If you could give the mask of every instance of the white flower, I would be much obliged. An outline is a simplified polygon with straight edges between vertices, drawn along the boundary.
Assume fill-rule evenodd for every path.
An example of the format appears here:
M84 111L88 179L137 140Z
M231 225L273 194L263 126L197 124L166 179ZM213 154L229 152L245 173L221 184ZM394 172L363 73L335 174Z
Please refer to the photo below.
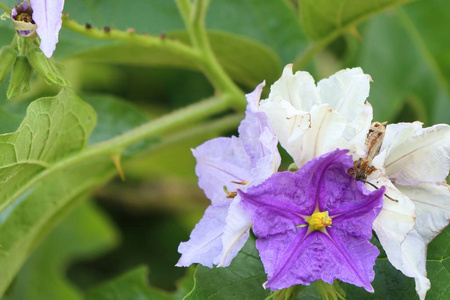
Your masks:
M351 154L356 158L363 156L365 152L364 142L372 120L372 106L365 101L369 94L369 83L372 79L359 68L342 70L327 79L321 80L316 86L314 80L308 72L297 72L292 75L292 65L286 65L280 79L272 85L269 98L261 102L260 109L268 115L273 129L281 144L293 158L299 168L313 158L334 150L338 148L349 149Z
M379 154L374 159L372 163L378 170L368 178L369 182L377 186L386 186L386 194L399 202L392 201L385 197L383 209L374 223L374 228L390 262L407 276L415 278L417 292L422 300L430 287L430 282L426 276L426 245L448 224L450 217L450 190L445 180L448 175L450 164L450 126L442 124L423 129L420 122L387 125L386 134Z

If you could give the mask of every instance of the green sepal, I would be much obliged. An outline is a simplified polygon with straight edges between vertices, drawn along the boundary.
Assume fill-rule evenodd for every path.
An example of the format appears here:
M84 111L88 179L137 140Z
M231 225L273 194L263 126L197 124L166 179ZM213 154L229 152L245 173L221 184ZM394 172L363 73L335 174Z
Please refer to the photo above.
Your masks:
M12 71L11 81L8 88L7 93L7 98L10 99L22 93L29 92L30 88L29 84L32 72L32 68L28 62L27 58L24 56L18 56L14 64Z
M0 83L2 83L8 73L10 69L13 65L16 59L18 54L16 50L13 47L9 46L5 46L0 49Z
M53 63L51 59L47 58L44 54L38 47L34 47L27 52L27 58L30 64L37 73L42 77L43 77L48 84L54 84L58 85L62 87L66 87L71 86L64 78L60 73L56 65Z
M334 281L333 284L329 284L321 280L319 280L314 282L314 284L317 290L321 296L323 300L345 300L346 298L346 294L344 290L340 287L338 279Z

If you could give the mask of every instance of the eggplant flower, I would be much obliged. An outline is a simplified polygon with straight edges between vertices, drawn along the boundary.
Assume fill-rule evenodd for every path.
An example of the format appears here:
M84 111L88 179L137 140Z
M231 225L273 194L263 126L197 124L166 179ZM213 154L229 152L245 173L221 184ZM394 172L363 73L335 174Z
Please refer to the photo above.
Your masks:
M353 164L352 158L346 154L349 150L336 150L309 161L295 173L287 172L276 173L261 184L250 188L245 192L239 191L244 209L253 221L253 231L258 238L256 242L268 279L265 285L273 291L299 284L308 285L313 281L322 280L331 284L336 278L363 288L370 292L374 292L371 283L375 275L373 268L375 260L379 253L378 249L368 241L372 234L372 224L382 207L384 188L371 192L365 189L362 182L356 180L346 172Z
M373 160L371 164L379 170L368 177L368 181L377 186L385 186L387 195L399 202L393 201L385 198L382 211L374 223L374 228L390 262L407 276L415 278L416 290L421 299L425 299L426 292L430 287L430 282L426 276L426 248L428 243L448 225L450 218L450 190L444 179L448 176L450 165L450 126L442 124L423 129L420 122L387 125L386 134L379 154Z
M372 106L365 101L369 94L369 84L371 77L358 68L342 70L327 79L322 80L316 85L311 75L306 72L297 72L292 75L292 65L286 65L280 79L271 86L270 94L268 99L261 101L260 109L268 115L273 129L281 144L293 158L299 168L310 160L323 154L332 151L337 148L348 149L355 159L364 155L366 150L364 144L366 136L371 124L372 116Z
M199 179L199 185L211 201L211 205L207 208L203 217L191 233L189 241L181 243L178 250L182 255L176 266L188 266L193 263L199 263L208 267L215 265L224 267L229 265L231 261L243 246L248 238L251 221L241 207L237 189L245 190L249 187L260 183L278 170L281 159L276 146L278 142L273 133L266 115L258 109L260 97L264 82L256 88L254 92L246 96L248 102L246 112L246 116L239 126L239 137L223 138L217 138L206 142L192 151L197 161L196 172Z
M64 5L64 0L31 0L25 1L13 8L11 15L16 28L21 35L31 36L36 32L40 39L40 48L47 57L50 58L54 51L58 42L58 37L62 24L62 12Z

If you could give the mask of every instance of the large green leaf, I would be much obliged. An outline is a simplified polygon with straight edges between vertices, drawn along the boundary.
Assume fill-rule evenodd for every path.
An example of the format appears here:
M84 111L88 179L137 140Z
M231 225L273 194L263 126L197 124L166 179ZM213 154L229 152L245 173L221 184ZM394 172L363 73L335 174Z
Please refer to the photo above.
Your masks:
M259 258L258 252L255 246L255 239L250 237L245 246L233 260L230 266L226 268L215 268L211 269L203 266L198 266L194 276L195 282L193 290L184 299L263 299L269 295L270 291L263 288L262 285L267 279L263 266Z
M173 299L171 296L164 292L150 288L147 281L148 272L146 267L139 267L123 275L116 279L102 285L89 291L85 299L100 300L113 300L118 299L129 300L133 300L137 299L142 300L152 299L159 300L169 300Z
M65 274L66 269L69 262L77 259L93 257L110 249L118 243L117 235L110 222L92 202L85 202L66 218L45 240L41 245L33 254L22 268L10 289L3 299L7 300L40 299L54 300L65 299L81 299L81 292L76 289L72 284L67 281Z
M181 300L192 287L193 285L193 269L189 268L183 279L177 283L177 291L174 293L167 292L150 287L148 283L148 271L146 267L138 267L106 283L104 283L89 290L86 296L86 299L99 300L113 300L117 299L132 300L138 299L145 300Z
M37 100L30 105L25 118L16 132L0 135L0 178L0 211L4 210L12 201L11 197L26 183L39 173L46 169L51 163L68 155L81 150L86 146L90 134L96 123L95 111L81 100L71 90L63 89L56 97L44 98Z
M299 2L303 27L308 36L315 40L324 39L337 33L350 29L350 27L369 17L392 7L411 1L412 0L385 0L371 1L349 0L303 0Z
M238 82L252 88L264 80L272 82L277 78L281 65L275 53L260 44L246 38L224 32L217 32L211 31L208 35L213 49L219 61L232 78ZM116 64L140 66L160 66L177 67L193 69L197 69L195 62L187 59L163 49L150 48L137 45L127 44L116 44L107 46L100 47L78 54L75 57L91 62L111 63ZM190 43L187 32L169 33L170 38L175 38L181 42Z
M450 108L450 95L434 64L430 63L429 57L422 50L417 35L410 26L407 15L398 12L387 15L381 15L370 21L361 33L364 38L362 42L359 57L354 64L361 66L366 73L370 74L374 81L371 85L369 100L374 108L374 119L382 121L413 121L418 119L428 125L440 122L448 123L450 119L448 112ZM446 27L436 28L438 34L446 32ZM430 1L413 4L426 6ZM427 20L417 23L426 26ZM407 115L405 110L410 111Z

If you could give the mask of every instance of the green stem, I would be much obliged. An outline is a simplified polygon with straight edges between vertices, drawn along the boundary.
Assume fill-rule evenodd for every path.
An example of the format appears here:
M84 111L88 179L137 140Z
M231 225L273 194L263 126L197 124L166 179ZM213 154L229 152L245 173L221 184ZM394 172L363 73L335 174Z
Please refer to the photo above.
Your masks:
M0 3L0 8L6 12L7 13L11 14L11 12L10 8L1 2Z
M148 35L139 35L132 31L121 31L113 29L109 31L102 30L95 28L89 28L89 29L73 20L69 20L68 16L64 15L62 19L63 23L62 26L71 31L88 37L93 39L102 40L118 40L145 47L161 49L165 50L195 62L200 67L203 62L202 61L199 53L190 47L179 42Z
M18 189L8 200L0 206L0 212L1 212L24 193L38 183L50 176L67 168L98 157L115 155L121 152L122 150L131 145L148 138L179 127L188 123L201 120L218 113L226 111L229 107L229 95L225 94L220 97L213 98L199 102L166 115L156 120L145 124L119 136L95 145L81 152L63 159L53 164L47 169L40 173Z
M207 9L209 4L209 0L196 0L193 8L190 0L176 0L180 13L182 16L186 26L193 46L199 52L203 62L202 67L201 67L205 74L217 90L223 93L229 93L235 96L230 98L232 102L231 105L236 109L241 110L245 109L245 103L242 92L235 84L224 70L215 56L210 44L205 27L205 18Z

